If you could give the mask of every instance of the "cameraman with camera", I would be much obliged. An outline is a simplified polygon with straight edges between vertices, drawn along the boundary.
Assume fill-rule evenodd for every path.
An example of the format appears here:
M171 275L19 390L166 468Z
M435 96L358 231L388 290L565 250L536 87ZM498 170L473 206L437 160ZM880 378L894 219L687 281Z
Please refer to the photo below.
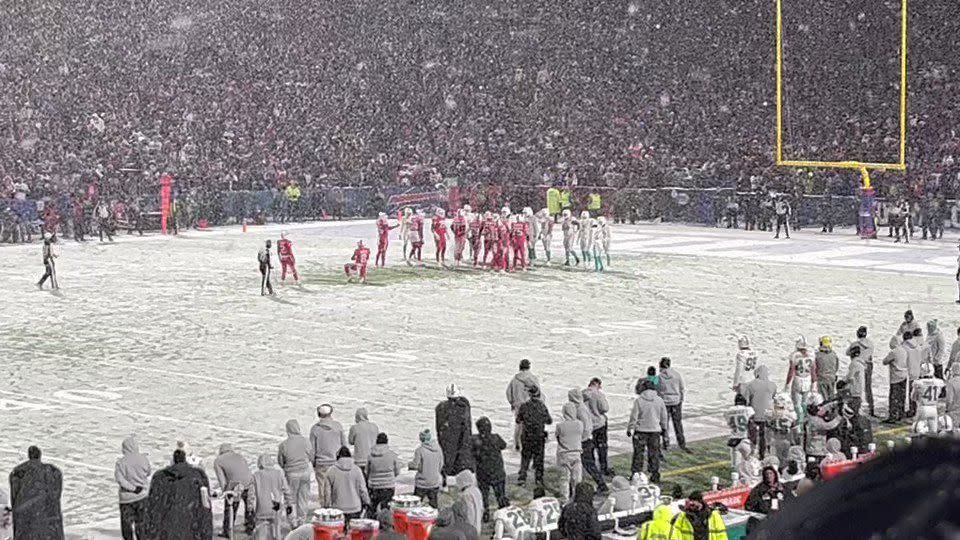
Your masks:
M839 396L830 401L819 404L811 404L807 406L805 424L806 445L805 449L808 459L812 457L818 464L827 453L826 442L828 433L838 428L844 420L841 414L841 406L844 398Z

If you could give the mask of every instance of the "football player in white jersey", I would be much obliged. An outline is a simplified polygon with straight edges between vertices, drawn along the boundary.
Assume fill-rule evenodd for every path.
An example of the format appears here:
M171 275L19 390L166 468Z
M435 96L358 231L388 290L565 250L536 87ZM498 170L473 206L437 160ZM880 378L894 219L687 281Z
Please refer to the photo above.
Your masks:
M738 338L738 350L735 362L735 369L732 388L738 395L743 395L743 388L756 377L754 371L757 364L757 357L755 352L751 349L751 345L748 337L743 335Z
M939 415L938 405L944 395L945 381L934 376L934 366L928 362L921 365L921 377L913 382L911 399L917 403L917 412L914 420L913 431L917 434L935 434L939 433L938 422Z
M516 540L526 537L533 538L535 535L531 526L527 519L527 512L523 509L517 506L512 505L497 510L494 515L494 533L493 538L496 540L508 538Z
M791 399L794 405L799 423L802 424L805 417L805 409L810 393L814 391L817 378L814 360L814 356L810 351L805 338L801 334L796 341L795 350L789 357L789 368L785 386L785 390L790 392Z
M735 404L732 408L725 412L725 419L730 431L728 442L728 447L730 448L732 469L737 470L739 462L739 455L735 450L742 440L747 439L749 435L749 424L754 414L753 408L747 405L746 397L738 393L735 397Z

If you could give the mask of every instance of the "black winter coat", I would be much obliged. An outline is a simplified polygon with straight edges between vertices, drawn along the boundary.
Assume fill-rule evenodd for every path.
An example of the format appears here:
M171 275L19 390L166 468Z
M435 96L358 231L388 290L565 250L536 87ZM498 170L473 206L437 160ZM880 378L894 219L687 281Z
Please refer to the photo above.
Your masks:
M575 490L574 500L563 507L558 524L559 530L567 540L601 540L601 531L596 509L591 505L594 493L592 486L581 483Z
M184 463L179 463L167 467L155 473L151 481L147 509L146 527L148 540L208 540L213 536L212 513L209 503L209 496L205 499L201 491L204 487L209 494L209 480L204 471Z
M10 495L15 531L14 540L62 540L64 536L63 518L61 510L62 474L58 468L52 465L43 463L38 459L25 462L13 468L9 478L11 491Z
M552 424L552 418L544 402L536 397L524 403L518 410L517 415L517 422L523 425L523 429L522 440L535 443L546 440L546 435L545 426Z
M476 465L476 475L479 484L495 484L506 480L506 475L502 453L507 446L505 441L497 434L492 433L492 427L490 421L484 417L477 421L478 434L472 437L472 450Z
M444 458L443 474L453 476L465 469L473 470L475 466L471 449L471 411L469 401L464 397L449 398L436 406L436 423L437 439L443 452Z

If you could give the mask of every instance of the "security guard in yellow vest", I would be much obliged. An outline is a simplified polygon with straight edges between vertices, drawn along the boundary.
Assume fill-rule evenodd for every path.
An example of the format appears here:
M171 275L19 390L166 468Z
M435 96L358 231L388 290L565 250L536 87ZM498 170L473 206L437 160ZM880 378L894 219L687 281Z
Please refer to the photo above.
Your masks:
M593 215L599 215L601 210L602 206L601 194L594 192L589 193L588 206L587 210Z
M709 512L707 519L707 540L727 540L727 530L719 511L715 509L709 509L704 502L700 493L696 492L690 495L684 507L683 511L674 515L671 507L662 505L654 509L653 520L644 524L638 534L638 540L700 540L695 534L693 523L690 518L690 514L700 514L704 512Z
M556 221L561 212L561 192L555 187L550 187L546 193L546 205L549 215Z
M572 194L570 190L564 187L560 194L560 200L561 210L572 210Z

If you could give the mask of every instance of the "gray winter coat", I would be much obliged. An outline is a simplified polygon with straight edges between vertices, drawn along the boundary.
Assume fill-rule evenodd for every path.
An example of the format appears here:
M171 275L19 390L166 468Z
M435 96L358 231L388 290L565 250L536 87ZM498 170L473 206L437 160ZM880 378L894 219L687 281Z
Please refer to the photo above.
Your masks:
M249 486L252 478L251 472L248 464L244 458L233 450L229 443L225 443L220 446L219 453L213 464L215 473L218 481L222 489L227 490L239 485L245 488Z
M668 429L668 414L662 398L657 394L656 390L649 389L644 391L635 399L628 424L628 429L631 433L635 432L648 433L660 433Z
M852 397L856 397L863 398L865 394L865 365L859 356L851 360L846 377L847 386Z
M363 506L369 506L370 500L362 471L356 465L352 457L342 457L336 461L335 465L328 470L326 480L330 488L332 506L347 514L359 512Z
M514 411L518 410L521 405L530 399L529 388L535 386L539 387L539 382L536 376L532 374L528 369L517 373L508 385L506 392L506 398L511 407Z
M355 417L356 423L349 429L348 441L354 448L353 458L355 463L360 466L366 466L370 454L370 450L376 443L376 438L379 432L378 426L368 420L368 415L366 409L361 407L356 410Z
M835 352L831 349L827 349L819 348L815 354L815 367L818 380L831 381L836 381L839 365L839 360Z
M947 352L943 335L938 328L934 327L934 331L928 334L927 339L927 346L931 363L935 365L943 365L945 356Z
M850 344L846 351L846 355L850 357L850 349L854 346L858 346L861 352L860 357L865 364L873 362L873 356L875 352L875 347L872 341L868 338L861 338Z
M838 416L829 422L818 416L807 416L806 427L807 432L806 455L820 457L827 455L826 443L827 439L826 433L838 427L842 419Z
M347 438L340 423L329 417L319 419L310 430L310 441L314 456L314 467L327 466L332 466L336 461L336 456L340 448L348 445Z
M582 440L591 440L594 427L592 421L592 415L589 409L584 402L582 392L577 389L571 389L568 393L569 402L575 405L576 409L576 418L582 423L583 429Z
M401 474L401 464L396 453L391 450L386 444L378 444L371 447L370 456L368 462L368 484L371 489L393 489L396 484L396 478Z
M277 462L287 475L300 474L310 471L314 462L313 448L308 440L301 435L301 430L297 420L292 419L286 422L287 439L279 444Z
M272 456L268 454L262 454L258 460L258 470L252 476L252 484L253 488L249 491L248 498L249 507L253 509L257 520L270 520L278 516L273 507L273 502L280 502L281 510L291 505L291 492L283 472L275 464Z
M659 392L665 404L671 406L678 405L683 401L685 390L683 380L679 373L672 368L662 368L659 373L660 383Z
M147 456L139 452L138 442L132 436L125 439L122 443L122 457L116 461L115 470L115 479L119 487L119 504L125 504L139 501L147 498L152 469ZM135 492L137 488L142 488L139 494Z
M582 453L582 443L584 430L582 422L577 417L578 410L576 404L569 402L563 405L562 410L563 420L556 425L557 450L558 462L561 455L573 452Z
M743 394L746 399L748 404L754 409L754 418L757 420L765 420L772 406L773 398L777 392L777 385L769 380L769 371L766 365L761 365L756 368L756 378L744 387Z
M409 464L409 469L416 471L415 480L415 487L426 489L431 489L440 487L442 482L441 471L444 463L442 451L434 440L430 440L421 444L415 451L413 460Z
M482 518L484 510L483 497L477 485L477 481L474 473L469 470L463 470L456 475L456 480L457 486L460 490L460 500L464 504L466 512L467 523L476 529L477 533L480 533L482 525Z
M602 390L598 388L592 388L588 387L582 391L583 398L586 405L591 414L592 425L595 430L607 425L607 414L609 410L609 404Z

